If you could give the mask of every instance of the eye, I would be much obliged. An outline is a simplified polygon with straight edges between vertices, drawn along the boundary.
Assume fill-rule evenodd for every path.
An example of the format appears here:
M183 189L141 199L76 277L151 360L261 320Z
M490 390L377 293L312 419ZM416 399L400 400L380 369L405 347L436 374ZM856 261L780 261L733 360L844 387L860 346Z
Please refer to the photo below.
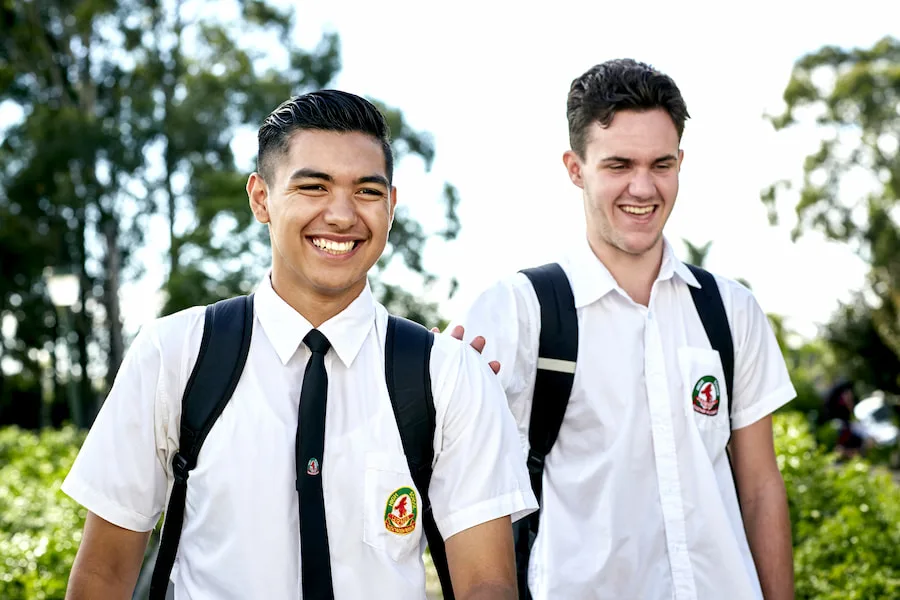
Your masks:
M625 169L626 165L619 163L615 163L617 164L613 164L609 165L609 169L615 171L621 171Z
M374 188L362 188L360 191L361 194L368 195L378 196L380 197L384 195L382 191Z
M661 170L664 171L669 170L673 167L671 163L662 163L657 165L656 166L657 170Z
M306 184L297 186L297 189L304 191L325 191L325 187L320 184Z

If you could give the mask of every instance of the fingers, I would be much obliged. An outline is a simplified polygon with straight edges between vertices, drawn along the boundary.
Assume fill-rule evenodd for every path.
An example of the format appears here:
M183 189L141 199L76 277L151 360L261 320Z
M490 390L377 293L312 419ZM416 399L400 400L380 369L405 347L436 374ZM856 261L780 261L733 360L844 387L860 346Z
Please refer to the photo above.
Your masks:
M450 334L454 339L462 340L464 335L464 329L461 325L456 325L450 333ZM436 327L432 327L430 332L437 333L441 333L440 329Z
M480 354L482 353L486 344L486 339L482 336L476 336L471 342L470 346ZM465 332L464 327L460 325L456 325L450 333L452 337L458 340L462 340ZM498 374L501 366L498 361L489 361L489 365L494 374ZM430 330L436 334L440 333L439 328L434 327Z

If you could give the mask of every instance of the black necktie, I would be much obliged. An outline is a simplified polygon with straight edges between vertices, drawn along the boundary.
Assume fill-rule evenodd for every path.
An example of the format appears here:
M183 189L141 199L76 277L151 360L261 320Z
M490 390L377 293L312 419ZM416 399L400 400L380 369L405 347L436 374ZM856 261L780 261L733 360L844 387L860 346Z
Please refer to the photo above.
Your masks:
M312 353L305 370L301 393L296 441L296 457L297 487L299 498L300 536L302 579L302 594L304 600L334 600L329 552L327 536L322 481L326 413L327 381L324 358L331 344L326 337L316 329L312 329L303 340Z

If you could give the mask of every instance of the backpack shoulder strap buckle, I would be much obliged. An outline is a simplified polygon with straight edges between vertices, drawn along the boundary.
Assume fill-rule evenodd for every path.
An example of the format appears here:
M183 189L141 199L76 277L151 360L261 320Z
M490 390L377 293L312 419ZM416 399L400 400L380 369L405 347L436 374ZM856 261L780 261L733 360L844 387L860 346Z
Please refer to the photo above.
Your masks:
M543 473L545 461L545 457L540 455L533 450L530 450L528 456L526 463L530 476L539 475Z
M189 476L190 468L191 468L188 459L179 451L174 454L172 462L173 476L176 485L185 485Z

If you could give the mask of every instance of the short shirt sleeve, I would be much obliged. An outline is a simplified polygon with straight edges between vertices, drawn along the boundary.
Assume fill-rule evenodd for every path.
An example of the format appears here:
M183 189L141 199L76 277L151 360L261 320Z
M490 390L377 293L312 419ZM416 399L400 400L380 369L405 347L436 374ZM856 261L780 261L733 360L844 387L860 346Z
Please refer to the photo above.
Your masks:
M437 336L432 355L432 377L437 417L437 432L435 438L435 461L429 493L436 522L445 539L463 530L500 517L509 516L515 520L535 510L538 505L532 492L514 421L508 407L500 382L481 357L470 346L444 336Z
M180 395L186 381L185 374L192 368L202 329L202 310L190 309L150 323L143 328L129 347L111 388L62 487L63 491L90 511L118 526L135 531L149 531L156 525L165 506L169 487L171 456L178 445L178 425L180 417Z
M735 351L734 402L732 414L732 429L739 429L750 425L772 413L795 397L795 392L780 348L768 319L750 291L736 283L731 282L731 317Z

